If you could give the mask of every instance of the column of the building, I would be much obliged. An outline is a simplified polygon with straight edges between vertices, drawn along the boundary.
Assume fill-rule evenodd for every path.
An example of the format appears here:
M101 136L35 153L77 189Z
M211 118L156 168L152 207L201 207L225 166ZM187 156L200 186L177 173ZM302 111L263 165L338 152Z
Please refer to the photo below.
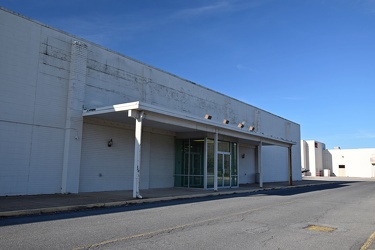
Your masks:
M81 142L83 122L82 113L85 94L85 90L87 66L87 45L78 41L73 41L71 50L70 71L68 85L68 94L66 110L65 135L62 178L61 193L78 193L79 189L80 162L81 160L81 148L82 140Z
M208 155L208 145L207 138L205 138L204 147L204 189L207 189L207 183L208 185L207 180L208 176L207 171L208 163L207 165Z
M288 148L288 152L289 166L289 185L293 185L293 175L292 160L292 146L291 144Z
M257 163L258 171L259 183L259 187L262 188L263 186L262 168L262 142L260 142L257 147Z
M218 191L218 132L216 129L214 139L214 190L215 192Z
M141 199L142 197L140 193L140 181L141 159L141 151L142 147L141 146L142 142L141 138L142 134L142 125L144 116L144 112L134 111L135 110L130 110L128 114L129 117L131 117L135 118L135 140L134 161L134 168L133 189L133 198L139 198Z

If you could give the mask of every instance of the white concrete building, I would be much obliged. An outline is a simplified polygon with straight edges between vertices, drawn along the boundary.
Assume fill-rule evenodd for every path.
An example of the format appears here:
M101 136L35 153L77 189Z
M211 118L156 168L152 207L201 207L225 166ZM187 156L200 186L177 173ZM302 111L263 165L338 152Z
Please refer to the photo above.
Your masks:
M175 187L189 187L215 189L223 187L236 187L240 184L259 182L260 187L264 182L301 180L300 125L176 76L74 36L29 19L4 9L0 10L0 195L16 195L123 190L133 190L133 196L140 196L140 189Z
M302 170L308 170L310 171L306 173L306 175L317 176L321 176L322 173L324 168L323 163L323 153L325 150L325 144L322 143L317 141L312 140L306 141L302 140L301 143L301 154Z
M324 143L312 140L301 140L301 146L302 168L310 171L305 175L318 176L326 175L330 176L351 177L375 177L375 148L349 149L341 149L340 147L336 147L333 149L326 149Z

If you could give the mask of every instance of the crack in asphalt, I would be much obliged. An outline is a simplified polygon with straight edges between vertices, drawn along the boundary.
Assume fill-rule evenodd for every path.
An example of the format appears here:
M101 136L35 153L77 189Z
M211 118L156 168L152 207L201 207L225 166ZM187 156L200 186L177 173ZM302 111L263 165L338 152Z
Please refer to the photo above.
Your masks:
M128 236L112 239L107 240L97 243L85 246L78 247L72 249L75 250L92 249L100 247L109 244L113 244L118 242L125 241L138 238L149 237L153 237L161 234L168 233L174 231L183 229L189 227L210 223L228 218L234 216L238 216L257 211L267 208L273 207L276 205L284 205L293 203L294 202L288 201L261 207L248 210L230 214L225 215L212 218L194 222L175 226L167 228L134 235Z

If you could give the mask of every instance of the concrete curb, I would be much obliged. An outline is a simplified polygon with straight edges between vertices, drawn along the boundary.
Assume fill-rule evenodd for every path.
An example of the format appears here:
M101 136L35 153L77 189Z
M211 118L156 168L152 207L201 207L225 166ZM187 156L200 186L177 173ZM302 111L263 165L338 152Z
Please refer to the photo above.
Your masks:
M300 188L304 187L325 185L334 183L336 182L324 182L326 183L308 184L301 185L295 186L281 186L275 187L261 188L250 190L238 190L219 192L205 193L201 194L185 195L163 197L142 199L137 199L125 201L120 201L103 203L99 203L80 205L75 205L43 208L22 210L10 211L4 212L0 212L0 218L4 218L22 216L35 215L75 211L90 209L115 207L147 203L151 203L183 199L204 198L202 197L218 196L240 194L260 192L260 191L277 190L295 188Z

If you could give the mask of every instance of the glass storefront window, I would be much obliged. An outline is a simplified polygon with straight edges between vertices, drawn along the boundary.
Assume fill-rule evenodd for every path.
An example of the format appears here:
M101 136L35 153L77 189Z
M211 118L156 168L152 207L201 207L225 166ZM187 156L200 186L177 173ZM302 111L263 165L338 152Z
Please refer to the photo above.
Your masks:
M207 140L207 174L210 175L214 175L214 141L212 140Z
M175 182L175 187L189 187L204 188L204 177L205 139L177 139L175 145L176 145ZM218 141L218 167L218 187L231 187L238 186L238 176L237 143L225 141ZM207 139L207 184L206 188L214 188L214 140L210 139Z
M218 143L218 151L223 152L230 152L230 142L220 141Z
M175 187L191 187L204 188L204 140L188 140L176 140L176 155L175 178Z

